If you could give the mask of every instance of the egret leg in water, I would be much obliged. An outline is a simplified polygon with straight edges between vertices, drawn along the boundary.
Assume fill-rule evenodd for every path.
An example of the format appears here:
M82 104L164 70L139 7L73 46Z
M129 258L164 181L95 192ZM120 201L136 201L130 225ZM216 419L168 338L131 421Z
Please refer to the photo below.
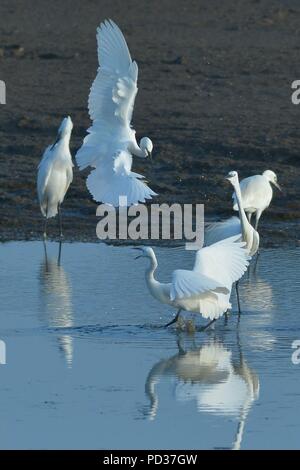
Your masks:
M63 238L62 225L62 217L61 210L61 206L59 203L58 208L58 220L59 224L60 238Z
M164 326L165 328L177 322L181 311L183 309L179 309L177 312L176 316L168 323L165 325Z
M239 316L241 313L241 311L240 300L238 286L238 284L239 286L238 281L236 281L235 285L237 300L238 310Z
M207 329L213 324L215 323L216 319L211 320L207 325L205 325L202 329L201 327L201 331L205 331Z

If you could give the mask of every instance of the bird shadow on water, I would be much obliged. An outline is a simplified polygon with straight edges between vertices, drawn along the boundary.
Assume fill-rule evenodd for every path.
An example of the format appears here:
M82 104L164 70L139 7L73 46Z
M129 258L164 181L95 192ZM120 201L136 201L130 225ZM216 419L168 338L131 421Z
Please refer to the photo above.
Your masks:
M163 403L166 397L160 395L161 391L159 384L164 380L170 381L173 389L173 407L192 401L196 402L197 412L221 416L225 418L234 419L237 423L229 449L237 450L241 448L247 418L252 406L259 396L259 378L255 371L249 367L243 353L243 348L238 330L237 330L234 344L230 347L224 344L226 332L209 337L200 347L196 343L195 336L191 339L182 333L178 333L176 340L178 352L176 354L156 362L150 369L145 382L145 395L149 403L142 408L141 413L145 420L155 421L159 413L163 413ZM199 424L199 432L201 428L201 418ZM169 402L172 397L168 397Z
M39 271L39 282L40 304L39 313L40 321L49 329L55 329L57 336L57 342L59 350L63 355L68 366L71 367L73 359L73 337L65 331L69 329L73 326L73 319L72 286L69 278L61 263L62 257L62 243L60 240L59 244L57 257L53 258L48 256L46 241L43 241L44 257L41 263Z

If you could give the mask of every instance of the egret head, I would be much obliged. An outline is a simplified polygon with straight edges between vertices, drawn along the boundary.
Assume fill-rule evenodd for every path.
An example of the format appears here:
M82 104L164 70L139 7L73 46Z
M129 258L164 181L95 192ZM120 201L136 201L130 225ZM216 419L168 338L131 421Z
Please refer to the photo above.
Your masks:
M136 259L143 258L147 258L152 259L154 254L154 252L152 248L150 247L134 247L133 249L139 252L139 254L134 258Z
M51 148L52 149L54 149L55 145L63 138L67 136L71 137L70 136L73 128L73 124L71 119L70 116L67 116L67 117L63 119L59 128L58 131L57 137L54 143Z
M238 175L237 171L230 171L226 177L227 180L230 181L230 182L233 186L239 182Z
M70 116L68 116L63 119L58 131L59 136L62 137L71 133L73 128L73 124Z
M277 176L274 172L270 170L267 170L263 172L263 176L268 179L268 181L278 188L281 192L282 190L278 183Z
M148 157L152 158L153 143L152 143L151 139L147 137L143 137L140 141L140 147L142 151L144 154L145 158Z

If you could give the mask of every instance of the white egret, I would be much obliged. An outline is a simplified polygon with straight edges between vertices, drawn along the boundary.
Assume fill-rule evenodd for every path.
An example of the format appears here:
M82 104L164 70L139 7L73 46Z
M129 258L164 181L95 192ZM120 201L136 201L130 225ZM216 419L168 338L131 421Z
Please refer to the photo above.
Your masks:
M244 210L239 181L238 174L236 171L231 171L226 178L231 183L234 188L239 211L239 217L232 217L224 221L208 224L205 230L205 245L209 246L219 241L235 235L239 235L241 240L242 240L246 243L245 247L248 253L251 257L258 253L259 247L259 234L250 223L248 220ZM240 301L238 289L238 280L236 286L236 291L238 307L238 312L241 313Z
M262 175L255 175L241 180L240 185L243 204L243 207L247 215L250 222L252 214L255 214L256 219L255 224L255 229L257 230L259 220L264 210L269 207L273 196L272 184L278 188L281 192L281 188L277 180L277 176L272 170L265 170ZM234 202L233 207L234 210L239 210L235 192L232 197Z
M90 91L88 103L89 112L93 125L88 130L82 146L77 153L76 160L81 170L89 166L95 168L87 179L87 186L95 201L119 206L119 196L127 196L127 206L144 201L156 195L142 180L143 176L131 171L132 165L132 155L144 158L151 157L153 146L152 141L147 137L143 137L138 145L134 130L131 126L131 122L137 90L138 67L136 62L132 60L123 34L114 22L105 20L97 30L99 70Z
M73 178L73 165L69 145L73 124L69 116L64 118L59 128L57 139L53 145L47 147L38 168L37 187L38 195L41 211L45 219L44 239L47 235L47 219L53 217L58 214L59 218L60 236L63 237L62 230L61 205L71 182Z
M248 220L243 207L243 201L239 182L238 173L235 171L231 171L226 178L233 185L239 212L239 218L233 217L221 222L212 223L207 225L205 231L205 245L208 246L219 241L235 235L240 235L240 239L246 243L245 247L251 257L255 255L259 248L259 234L250 223Z
M208 247L203 248L197 251L196 258L193 270L175 270L172 275L172 283L161 283L155 279L154 274L158 264L155 254L152 248L148 247L136 248L142 252L137 258L144 257L150 259L150 264L146 271L146 282L150 292L156 299L165 304L167 304L178 309L177 313L174 319L166 325L167 327L178 320L181 310L189 311L199 313L205 318L210 320L204 329L208 327L217 319L231 307L230 300L230 295L233 283L240 279L248 267L249 256L244 248L245 242L238 242L239 236L235 236L222 241Z

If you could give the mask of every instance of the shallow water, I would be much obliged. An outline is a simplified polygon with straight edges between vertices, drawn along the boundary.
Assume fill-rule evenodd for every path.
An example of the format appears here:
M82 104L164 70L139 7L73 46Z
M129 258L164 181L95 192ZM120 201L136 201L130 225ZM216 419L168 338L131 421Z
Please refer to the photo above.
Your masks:
M292 342L300 338L300 280L299 275L300 249L266 250L261 253L256 272L251 271L241 282L240 291L243 313L238 327L235 298L233 294L233 311L226 326L222 318L213 331L191 333L161 328L173 315L171 307L161 305L148 294L144 279L145 260L134 261L134 254L129 247L110 247L103 244L63 244L60 266L57 262L58 244L48 243L46 260L42 242L11 242L0 245L0 339L6 342L6 365L0 365L0 445L1 449L20 448L147 448L151 449L202 448L299 448L300 414L300 366L292 363ZM192 267L194 254L180 249L156 248L159 265L157 278L168 281L170 272L177 267Z

